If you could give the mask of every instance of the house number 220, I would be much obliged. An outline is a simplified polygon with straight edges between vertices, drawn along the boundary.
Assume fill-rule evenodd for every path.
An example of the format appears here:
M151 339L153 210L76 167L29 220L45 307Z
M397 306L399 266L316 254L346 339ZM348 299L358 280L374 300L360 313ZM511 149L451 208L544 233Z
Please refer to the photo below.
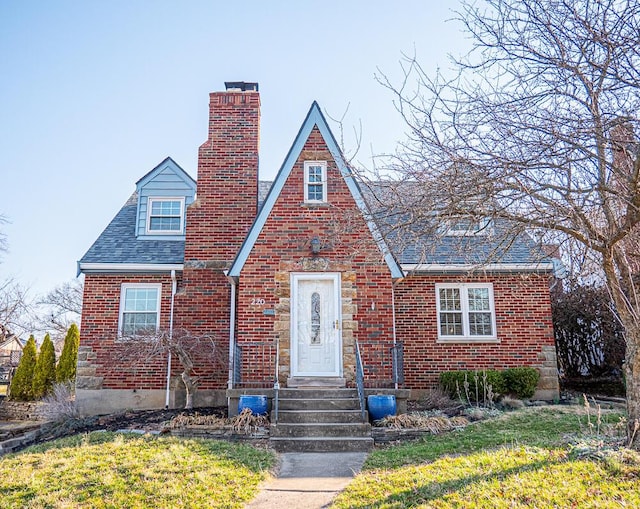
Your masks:
M265 299L261 298L253 298L251 301L251 305L254 306L261 306L265 305Z

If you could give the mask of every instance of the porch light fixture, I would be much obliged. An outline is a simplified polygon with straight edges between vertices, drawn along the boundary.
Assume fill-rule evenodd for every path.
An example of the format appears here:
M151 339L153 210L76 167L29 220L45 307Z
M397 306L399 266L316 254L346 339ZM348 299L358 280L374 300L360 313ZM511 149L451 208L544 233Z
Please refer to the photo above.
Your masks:
M321 242L319 238L317 237L313 237L310 242L311 250L312 254L316 255L319 254L321 247Z

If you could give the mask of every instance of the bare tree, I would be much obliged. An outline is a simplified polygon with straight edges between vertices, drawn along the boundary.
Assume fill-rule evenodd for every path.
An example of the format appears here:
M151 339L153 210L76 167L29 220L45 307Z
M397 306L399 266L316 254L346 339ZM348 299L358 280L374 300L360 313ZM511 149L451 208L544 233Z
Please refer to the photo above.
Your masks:
M59 285L42 297L38 299L36 303L40 309L40 323L37 327L41 330L51 332L54 340L57 343L64 339L65 334L72 323L79 325L82 311L83 295L83 280L78 278Z
M120 363L124 360L137 364L143 364L165 359L169 356L177 360L182 370L180 376L186 391L186 398L185 409L193 409L193 397L197 390L202 375L205 370L211 370L212 366L227 366L227 361L217 343L216 338L208 334L195 334L185 329L161 329L157 331L139 332L134 336L123 338L113 350L113 354Z
M18 336L29 333L30 329L32 306L28 296L28 290L11 278L0 282L0 341L13 334Z
M637 139L640 104L640 4L635 0L489 0L464 4L454 16L472 40L473 48L466 57L452 60L453 78L424 70L415 57L403 61L404 79L398 86L382 75L379 80L396 94L397 106L411 132L392 167L398 178L420 188L406 198L403 218L417 218L412 206L422 211L417 219L433 222L433 214L446 217L483 216L512 225L511 234L526 231L537 233L542 241L562 242L568 239L583 248L584 255L597 262L597 273L606 284L624 331L626 344L625 367L630 439L640 419L640 299L637 288L640 218L640 151ZM640 447L640 434L636 434L634 446Z
M8 248L7 240L6 235L4 232L0 231L0 254L5 253L7 252ZM0 225L6 224L7 223L7 219L5 215L1 214L0 215Z

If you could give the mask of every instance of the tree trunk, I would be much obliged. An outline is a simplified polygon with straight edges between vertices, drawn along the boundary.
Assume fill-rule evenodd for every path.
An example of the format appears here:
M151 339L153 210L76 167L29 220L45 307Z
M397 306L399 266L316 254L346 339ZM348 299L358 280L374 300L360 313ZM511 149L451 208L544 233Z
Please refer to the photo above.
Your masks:
M193 409L193 395L196 389L197 385L197 380L190 376L190 374L186 371L182 371L181 377L185 386L186 392L186 398L185 409Z
M603 256L603 267L607 283L611 293L611 297L623 327L626 347L625 352L624 369L626 393L627 415L627 430L628 444L632 449L640 450L640 323L636 318L638 311L632 307L637 301L633 293L630 297L626 292L634 292L634 286L631 276L628 272L616 270L616 265L614 261L614 256Z
M626 354L624 366L628 420L627 432L629 440L629 446L640 451L640 358L638 345L640 344L640 328L634 323L633 328L625 327L626 331Z

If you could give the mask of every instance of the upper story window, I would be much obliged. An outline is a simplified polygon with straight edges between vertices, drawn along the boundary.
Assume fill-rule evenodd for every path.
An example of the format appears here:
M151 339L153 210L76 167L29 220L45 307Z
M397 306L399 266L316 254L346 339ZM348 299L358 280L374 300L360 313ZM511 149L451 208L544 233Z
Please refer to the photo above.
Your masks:
M305 179L304 184L304 199L305 203L327 203L327 178L326 174L327 170L327 165L326 161L304 161L304 168Z
M148 233L159 234L179 234L183 232L184 214L184 198L148 198L148 212L147 229Z
M119 331L122 336L133 336L157 331L159 326L160 310L161 284L132 284L123 284L121 288Z
M457 217L447 220L446 228L446 235L451 236L465 236L484 235L488 233L490 228L491 222L489 218L483 218L479 219L474 217Z
M436 286L437 315L438 325L438 339L445 341L489 341L497 339L496 331L493 289L492 284L441 284Z

